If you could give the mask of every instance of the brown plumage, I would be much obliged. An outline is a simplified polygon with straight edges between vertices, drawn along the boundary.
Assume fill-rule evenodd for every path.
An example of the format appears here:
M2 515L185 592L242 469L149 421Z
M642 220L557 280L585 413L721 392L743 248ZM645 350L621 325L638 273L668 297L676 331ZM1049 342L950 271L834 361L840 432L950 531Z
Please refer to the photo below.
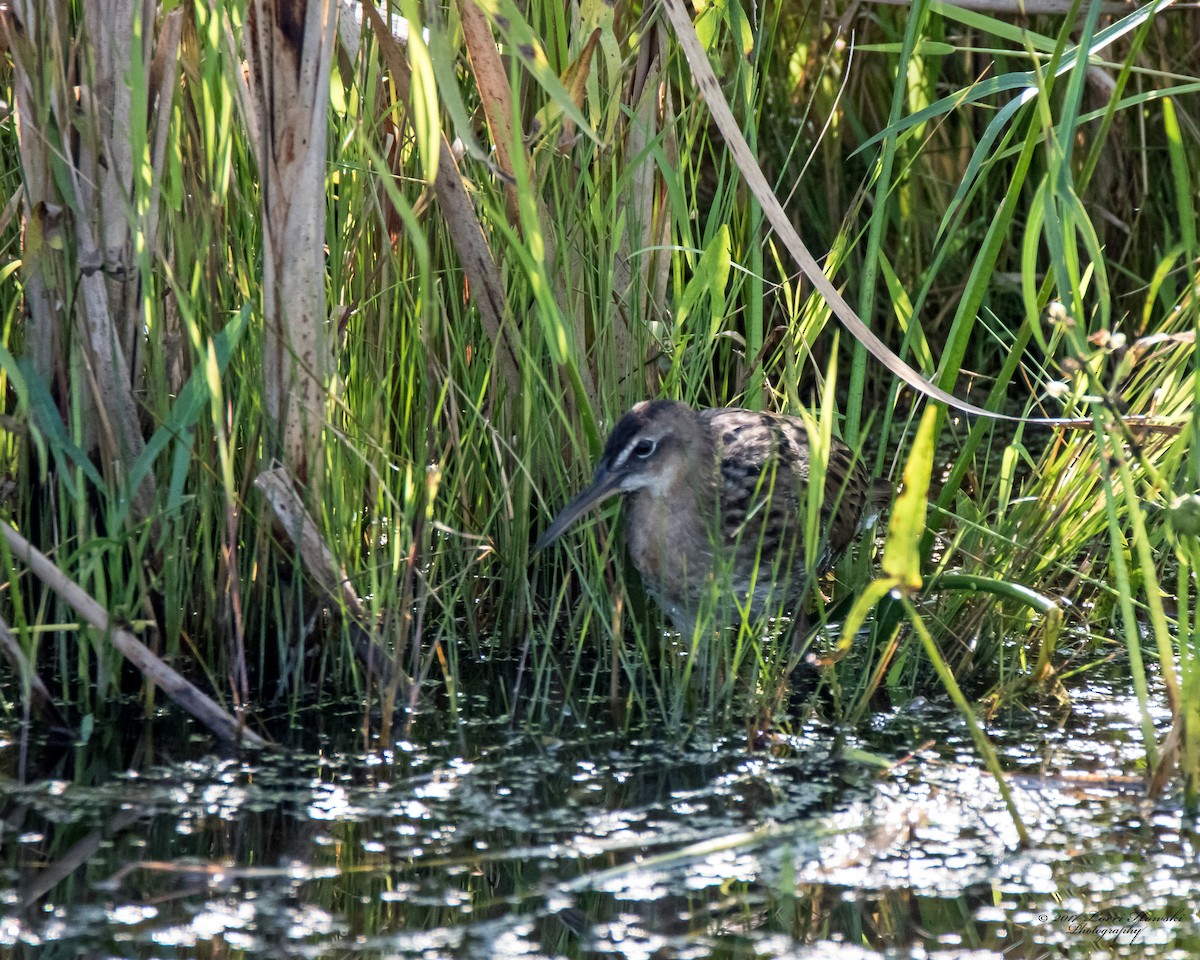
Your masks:
M639 402L621 419L609 437L593 483L562 510L534 548L539 551L557 539L588 509L618 492L627 496L626 538L631 557L648 589L683 634L690 635L709 596L715 598L717 623L736 621L740 608L755 616L791 608L802 598L809 573L824 572L842 554L861 528L886 504L892 490L883 481L871 481L865 468L844 444L834 439L829 452L820 516L822 536L811 572L807 567L804 541L810 447L806 427L799 418L735 408L695 409L674 401Z

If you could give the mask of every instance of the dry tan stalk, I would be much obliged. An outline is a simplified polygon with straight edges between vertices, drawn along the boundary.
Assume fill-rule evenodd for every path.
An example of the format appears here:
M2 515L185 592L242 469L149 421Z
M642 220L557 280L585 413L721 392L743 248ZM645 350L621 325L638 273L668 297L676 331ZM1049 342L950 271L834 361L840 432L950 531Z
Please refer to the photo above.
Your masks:
M513 107L508 77L499 56L490 24L475 0L458 0L457 4L468 56L496 155L497 166L510 179L504 184L509 218L514 223L519 222L518 191L511 151L519 148L524 154L524 167L532 181L536 180L532 158L526 148L522 137L514 137L512 127Z
M141 453L144 445L133 389L141 365L143 329L140 290L133 249L134 148L131 131L145 127L149 117L133 115L133 93L128 80L130 65L135 57L147 67L153 28L153 7L138 0L98 0L83 7L91 71L81 89L80 104L83 114L77 162L68 170L73 188L78 261L84 274L79 283L79 306L96 406L110 430L100 434L102 457L115 464L131 465ZM154 494L154 477L148 472L138 491L132 491L132 516L142 518L150 512ZM139 18L141 49L134 48Z
M335 44L337 7L328 0L253 0L248 9L248 54L255 119L250 125L256 132L263 207L264 404L282 460L320 496L321 446L328 383L333 369L333 333L329 330L325 300L325 194L328 93L332 56Z
M134 172L133 146L129 135L135 121L132 112L132 92L125 78L134 55L135 17L139 16L140 0L93 0L83 6L83 18L90 45L92 68L88 90L94 128L85 139L86 145L80 159L82 182L77 190L86 203L94 189L99 210L96 244L104 265L111 270L128 270L131 266L130 232L128 215ZM135 54L144 63L148 63L149 40L153 34L152 7L151 18L141 24L142 49ZM127 294L119 276L114 281L114 307L121 305ZM122 344L127 354L131 351L132 343L127 341ZM143 125L146 118L138 118Z
M368 613L349 580L344 569L340 567L322 537L316 523L309 513L285 468L278 467L259 473L253 484L262 492L287 536L297 549L301 563L318 584L332 597L338 598L353 618L363 623L368 622Z
M62 343L65 323L65 301L54 294L55 284L61 284L62 258L48 243L53 232L61 230L63 203L52 177L53 145L41 127L42 117L65 117L72 104L65 102L68 95L65 86L47 82L47 72L39 68L48 51L65 48L55 4L40 4L32 0L14 0L0 17L5 46L11 57L17 136L25 201L22 232L22 274L25 306L30 316L24 330L24 350L35 371L47 384L52 381L57 365L55 344Z
M161 189L179 61L178 55L183 23L183 9L178 8L166 16L161 23L153 60L149 70L148 99L153 115L151 138L151 186L145 231L145 243L152 252L157 249Z
M628 356L632 351L629 329L636 317L643 322L655 319L665 301L671 259L665 248L670 244L670 220L662 200L661 179L655 160L645 149L662 131L673 145L673 119L664 67L667 57L665 31L655 22L641 41L638 58L627 101L634 105L633 117L626 128L624 153L626 160L633 168L625 209L627 220L615 265L614 292L618 314L623 320L623 328L614 335L616 345L631 362L643 364L646 358ZM647 394L657 394L653 367L645 366L642 381ZM637 252L641 270L635 270L632 257Z

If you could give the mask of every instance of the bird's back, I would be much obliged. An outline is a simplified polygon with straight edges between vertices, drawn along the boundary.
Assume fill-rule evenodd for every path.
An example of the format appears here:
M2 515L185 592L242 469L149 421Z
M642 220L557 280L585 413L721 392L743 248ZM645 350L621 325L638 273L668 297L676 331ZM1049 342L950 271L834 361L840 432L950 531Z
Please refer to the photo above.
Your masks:
M805 548L807 489L813 467L808 432L802 419L732 407L699 411L698 415L710 431L719 464L719 532L734 591L743 602L753 594L752 612L760 615L776 604L786 607L799 600L809 572ZM834 438L828 452L819 526L821 541L813 546L814 573L823 572L843 553L859 529L872 485L866 470L845 444Z

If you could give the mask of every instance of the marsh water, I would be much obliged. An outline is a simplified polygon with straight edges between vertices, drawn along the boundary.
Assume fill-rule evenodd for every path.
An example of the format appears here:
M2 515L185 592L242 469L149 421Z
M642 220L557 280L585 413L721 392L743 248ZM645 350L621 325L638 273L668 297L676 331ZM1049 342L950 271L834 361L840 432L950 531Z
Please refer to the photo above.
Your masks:
M488 716L487 704L465 702L458 723L420 715L394 743L362 742L360 708L302 713L283 739L292 745L273 752L227 753L175 716L93 732L88 742L55 748L9 718L0 727L0 958L388 958L617 957L645 960L700 958L865 958L1200 957L1200 838L1182 816L1177 792L1146 800L1136 704L1094 680L1057 717L1014 715L989 723L1030 841L1023 845L993 780L983 770L961 721L942 707L921 701L878 717L865 735L813 725L764 742L692 731L678 743L654 728L626 733L593 728L552 736Z

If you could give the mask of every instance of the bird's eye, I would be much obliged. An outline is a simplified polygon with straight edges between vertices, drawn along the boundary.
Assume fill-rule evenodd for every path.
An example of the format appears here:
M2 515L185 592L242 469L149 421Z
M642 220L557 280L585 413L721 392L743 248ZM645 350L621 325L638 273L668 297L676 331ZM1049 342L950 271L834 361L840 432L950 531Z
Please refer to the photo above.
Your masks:
M633 449L633 454L638 457L644 459L650 457L654 452L656 448L656 442L648 438L643 438L638 441Z

